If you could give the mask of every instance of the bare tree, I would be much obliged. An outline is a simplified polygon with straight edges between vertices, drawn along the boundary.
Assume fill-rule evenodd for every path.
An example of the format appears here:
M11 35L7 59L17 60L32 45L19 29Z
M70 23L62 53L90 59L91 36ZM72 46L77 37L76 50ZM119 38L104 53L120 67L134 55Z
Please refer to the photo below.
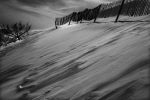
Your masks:
M5 45L7 45L9 43L14 42L18 40L20 40L24 38L28 35L29 30L31 29L31 25L27 23L28 24L23 24L20 22L18 23L17 23L10 25L6 24L8 25L1 24L3 25L0 25L0 46Z
M21 40L25 34L26 36L31 28L31 24L30 26L28 23L26 25L21 23L20 21L19 23L15 23L15 24L11 26L12 33L17 40Z

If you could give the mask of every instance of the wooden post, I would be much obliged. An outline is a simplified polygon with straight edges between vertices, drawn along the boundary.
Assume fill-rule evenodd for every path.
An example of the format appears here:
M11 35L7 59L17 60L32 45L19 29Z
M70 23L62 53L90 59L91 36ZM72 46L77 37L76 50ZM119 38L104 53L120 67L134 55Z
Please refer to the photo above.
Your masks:
M122 0L122 4L121 5L116 19L115 22L117 22L121 12L124 4L125 0Z
M56 17L55 22L55 27L57 30L57 25L58 21Z

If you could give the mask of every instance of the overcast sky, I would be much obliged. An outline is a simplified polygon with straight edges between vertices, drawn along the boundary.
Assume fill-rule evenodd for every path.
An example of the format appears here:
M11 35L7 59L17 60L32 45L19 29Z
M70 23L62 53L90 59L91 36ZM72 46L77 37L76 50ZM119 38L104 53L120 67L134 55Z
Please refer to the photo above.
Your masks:
M34 25L35 28L39 28L48 27L53 25L54 18L59 16L63 16L70 12L75 11L81 10L87 7L90 8L94 7L102 3L108 3L106 2L117 1L115 0L0 0L0 24L5 23L13 23L18 21L29 22Z

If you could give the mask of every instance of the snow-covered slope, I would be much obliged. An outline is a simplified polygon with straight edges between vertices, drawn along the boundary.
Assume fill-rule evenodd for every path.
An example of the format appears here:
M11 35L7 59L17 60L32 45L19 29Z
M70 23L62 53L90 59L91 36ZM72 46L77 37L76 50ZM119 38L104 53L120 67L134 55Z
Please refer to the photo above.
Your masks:
M147 100L148 98L149 83L148 78L148 71L150 64L150 57L149 59L150 51L150 30L149 15L142 18L143 22L124 22L114 23L110 21L114 18L101 19L97 19L99 23L89 23L87 22L79 24L73 23L69 27L66 25L62 26L56 30L48 30L36 35L30 37L26 40L12 48L6 48L9 50L3 51L3 56L1 53L1 79L3 82L1 85L2 92L1 97L2 100L23 100L23 98L26 100L94 100ZM17 91L17 85L22 84L21 86L28 87L21 91ZM144 20L148 20L145 23Z

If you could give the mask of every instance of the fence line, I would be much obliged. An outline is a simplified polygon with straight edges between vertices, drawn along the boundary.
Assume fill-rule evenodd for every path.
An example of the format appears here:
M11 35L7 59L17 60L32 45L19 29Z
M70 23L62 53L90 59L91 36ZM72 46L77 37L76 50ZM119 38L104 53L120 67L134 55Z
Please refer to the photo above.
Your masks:
M82 20L86 20L89 21L94 19L94 23L95 22L97 18L105 18L110 17L117 16L118 12L120 8L121 3L123 2L120 1L115 2L106 4L101 4L98 6L92 9L90 9L86 8L85 10L78 12L74 12L66 16L60 18L56 18L55 21L55 25L56 27L65 24L69 22L69 26L70 24L70 22L73 21L78 23L79 21L82 22ZM141 16L150 14L150 0L125 0L125 2L123 6L122 10L120 14L122 15L131 16L129 17Z

